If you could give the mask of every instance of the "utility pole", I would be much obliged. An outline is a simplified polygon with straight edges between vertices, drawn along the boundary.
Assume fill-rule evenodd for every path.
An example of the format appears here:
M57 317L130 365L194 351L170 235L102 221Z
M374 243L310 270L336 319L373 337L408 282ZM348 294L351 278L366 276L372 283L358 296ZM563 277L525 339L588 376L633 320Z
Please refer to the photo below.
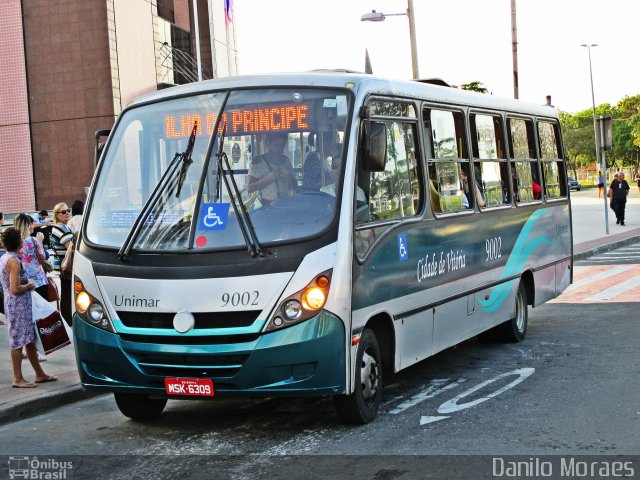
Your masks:
M512 42L513 69L514 96L515 100L519 98L518 85L518 71L517 48L517 36L516 13L516 0L511 0L511 20Z

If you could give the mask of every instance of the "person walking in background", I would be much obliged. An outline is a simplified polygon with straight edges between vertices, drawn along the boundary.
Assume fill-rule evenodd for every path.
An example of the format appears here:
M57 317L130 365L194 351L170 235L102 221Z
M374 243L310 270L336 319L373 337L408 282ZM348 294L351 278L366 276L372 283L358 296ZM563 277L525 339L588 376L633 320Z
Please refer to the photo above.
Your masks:
M604 195L605 178L603 174L599 170L598 175L598 198L602 198Z
M33 220L28 214L20 213L14 219L13 226L21 235L23 242L23 246L19 252L20 260L25 270L27 277L36 285L35 291L46 300L47 298L48 282L44 268L46 261L44 249L40 242L43 236L43 233L38 233L36 237L31 236L33 229Z
M5 314L8 324L13 372L13 388L33 388L38 383L54 381L58 378L46 374L39 363L35 343L35 335L32 317L32 308L31 291L35 289L35 284L29 280L23 267L18 253L22 246L23 242L20 232L11 226L1 234L7 253L0 258L0 281L4 295ZM25 347L28 358L36 374L35 383L26 381L22 372L22 347Z
M639 193L640 193L640 171L636 173L635 181L636 181Z
M625 212L626 202L630 187L624 178L625 176L622 171L614 176L614 179L611 184L608 194L609 196L610 206L614 211L617 219L616 223L624 227Z
M77 234L79 231L81 226L83 215L84 206L84 202L80 200L75 200L72 205L71 209L72 217L68 222L67 226L71 229L74 234Z
M53 222L49 221L48 216L47 210L41 210L38 214L33 217L36 224L34 228L34 233L43 233L44 237L42 242L43 246L50 247L50 235Z
M60 266L66 255L73 238L73 233L67 225L71 216L71 211L66 204L63 202L55 205L53 212L55 222L52 228L51 237L51 245L54 251L54 269L60 271ZM61 284L60 299L60 310L63 317L68 324L72 325L71 308L71 278L63 278L61 274L60 280Z

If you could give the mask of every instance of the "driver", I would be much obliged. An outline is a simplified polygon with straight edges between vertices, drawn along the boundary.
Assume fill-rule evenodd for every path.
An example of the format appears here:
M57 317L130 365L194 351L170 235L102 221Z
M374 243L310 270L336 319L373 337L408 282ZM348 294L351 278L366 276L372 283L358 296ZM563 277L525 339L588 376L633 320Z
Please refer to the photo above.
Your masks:
M289 136L285 133L272 133L267 138L267 152L258 156L253 160L248 173L248 181L247 188L249 193L258 191L260 199L263 205L268 205L279 198L294 195L297 191L297 183L293 169L289 159L283 152Z

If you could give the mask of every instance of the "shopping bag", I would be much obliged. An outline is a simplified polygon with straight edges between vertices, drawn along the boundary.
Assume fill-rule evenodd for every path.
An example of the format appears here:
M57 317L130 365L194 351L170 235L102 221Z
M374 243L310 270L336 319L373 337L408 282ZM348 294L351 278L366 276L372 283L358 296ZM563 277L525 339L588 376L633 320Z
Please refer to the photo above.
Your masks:
M66 325L59 311L34 291L32 291L32 318L34 323L36 346L41 353L47 354L71 344L70 336L67 330Z
M42 352L46 355L51 353L64 347L71 344L69 337L65 328L61 314L56 310L47 317L36 320L34 324L36 333L35 338L38 351Z

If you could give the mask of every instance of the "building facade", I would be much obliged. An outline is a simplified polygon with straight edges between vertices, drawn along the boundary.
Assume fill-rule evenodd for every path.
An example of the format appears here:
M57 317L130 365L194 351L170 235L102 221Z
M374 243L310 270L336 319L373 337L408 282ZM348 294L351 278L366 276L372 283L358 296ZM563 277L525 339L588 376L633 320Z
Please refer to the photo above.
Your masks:
M0 4L0 25L5 33L0 39L0 62L8 68L0 72L1 97L0 104L0 211L13 212L50 209L58 202L85 198L85 188L90 184L94 170L95 131L112 127L116 118L132 99L144 93L178 83L186 83L198 80L194 1L197 13L202 79L237 75L237 55L233 14L230 0L3 0Z

